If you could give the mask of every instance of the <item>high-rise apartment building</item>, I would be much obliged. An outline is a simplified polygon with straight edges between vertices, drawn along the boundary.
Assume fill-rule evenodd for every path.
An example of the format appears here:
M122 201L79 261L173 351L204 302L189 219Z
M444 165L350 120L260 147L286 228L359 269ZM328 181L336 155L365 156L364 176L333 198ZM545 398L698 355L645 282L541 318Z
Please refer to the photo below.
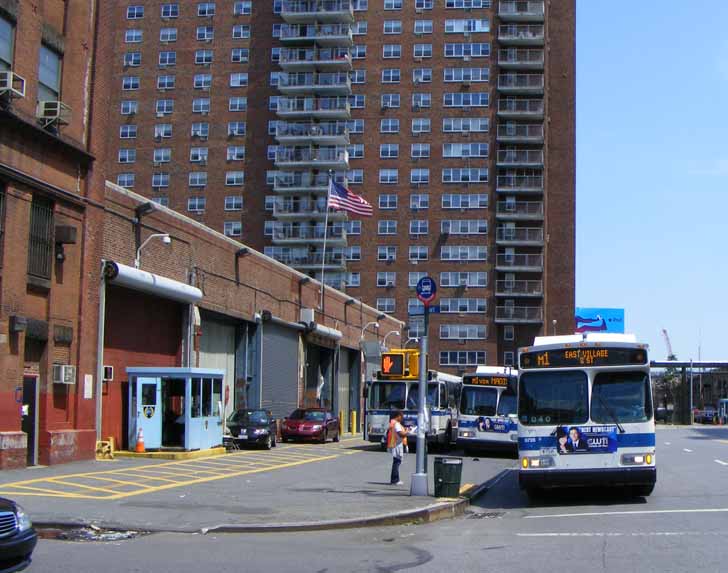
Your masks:
M413 290L420 277L430 274L439 282L439 312L431 319L431 365L448 369L472 369L479 364L514 363L515 351L539 333L572 332L574 302L575 11L574 0L257 0L198 2L133 0L117 3L102 16L115 20L113 83L118 90L109 112L115 149L108 172L115 182L187 214L371 305L409 321L410 338L422 333L422 309ZM363 219L325 210L330 177L372 202L375 217Z

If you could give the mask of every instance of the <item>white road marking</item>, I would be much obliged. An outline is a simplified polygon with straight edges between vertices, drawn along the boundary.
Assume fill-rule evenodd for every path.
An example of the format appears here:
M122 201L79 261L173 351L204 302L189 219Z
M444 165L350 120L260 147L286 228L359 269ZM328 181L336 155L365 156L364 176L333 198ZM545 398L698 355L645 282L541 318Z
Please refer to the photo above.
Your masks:
M700 532L690 531L688 532L636 532L630 533L608 532L584 532L562 533L518 533L517 537L620 537L629 536L633 537L682 536L728 535L728 532L723 531L717 532Z
M660 514L683 513L728 513L728 508L702 508L700 509L681 509L659 510L613 511L615 512L593 512L562 514L538 515L525 516L524 519L562 518L573 517L587 517L617 515L643 515Z
M692 450L687 448L683 448L683 451L688 453L692 453L694 451Z
M721 460L715 459L714 461L719 464L723 466L728 466L728 462L723 461Z
M671 442L664 442L664 444L668 446L671 445Z

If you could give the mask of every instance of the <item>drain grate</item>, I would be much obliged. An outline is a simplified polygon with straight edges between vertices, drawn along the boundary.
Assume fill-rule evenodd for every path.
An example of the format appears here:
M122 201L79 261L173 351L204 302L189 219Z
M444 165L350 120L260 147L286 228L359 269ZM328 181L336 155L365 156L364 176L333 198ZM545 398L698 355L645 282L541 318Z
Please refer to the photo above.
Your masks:
M505 512L473 512L468 515L467 519L495 519L503 517L505 514Z

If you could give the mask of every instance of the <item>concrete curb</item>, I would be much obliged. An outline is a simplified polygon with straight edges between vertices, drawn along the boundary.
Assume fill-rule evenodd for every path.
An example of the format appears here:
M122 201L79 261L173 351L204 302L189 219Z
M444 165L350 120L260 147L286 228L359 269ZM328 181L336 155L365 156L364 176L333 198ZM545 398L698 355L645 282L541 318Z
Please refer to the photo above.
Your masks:
M471 489L461 497L450 499L446 498L421 508L359 518L310 522L266 524L224 524L201 528L184 528L132 525L98 521L66 520L34 520L34 527L38 530L56 530L65 531L74 529L94 527L110 531L138 531L146 533L263 533L317 531L411 524L430 523L463 515L472 502L485 493L510 470L505 470L493 478Z

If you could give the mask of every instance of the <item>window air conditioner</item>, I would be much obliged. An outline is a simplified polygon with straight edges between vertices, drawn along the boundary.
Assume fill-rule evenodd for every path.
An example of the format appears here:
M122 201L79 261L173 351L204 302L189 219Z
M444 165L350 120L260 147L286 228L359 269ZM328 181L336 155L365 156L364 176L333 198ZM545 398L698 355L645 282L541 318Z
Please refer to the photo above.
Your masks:
M11 71L0 72L0 96L3 96L11 98L16 97L25 97L25 79Z
M72 365L66 365L54 364L53 367L52 379L54 384L62 384L73 385L76 381L76 367Z

